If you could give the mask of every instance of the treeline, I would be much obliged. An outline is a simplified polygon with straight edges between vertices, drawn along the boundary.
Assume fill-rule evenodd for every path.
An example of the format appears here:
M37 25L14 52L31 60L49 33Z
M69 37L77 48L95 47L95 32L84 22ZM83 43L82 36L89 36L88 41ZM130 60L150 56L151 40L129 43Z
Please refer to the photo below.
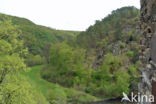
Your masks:
M82 47L89 48L96 48L98 43L98 42L102 42L103 39L108 38L109 40L109 44L119 40L127 40L129 37L129 40L134 40L134 38L138 36L139 35L135 35L136 30L135 28L137 24L138 21L139 23L139 10L137 8L133 7L124 7L119 9L118 9L114 11L105 18L100 21L98 19L95 24L96 25L90 26L86 31L79 33L81 34L77 36L77 40L78 44L82 46ZM132 39L130 39L131 37Z
M25 57L26 59L26 63L30 66L36 65L40 65L44 63L43 61L46 60L45 58L47 54L48 53L46 53L51 44L54 44L58 42L62 42L66 40L71 39L79 34L79 32L73 31L68 31L52 29L53 28L37 25L35 24L31 21L24 18L14 17L16 16L11 16L3 14L0 14L0 20L2 20L6 18L6 17L11 19L13 25L17 25L19 30L22 32L20 37L24 42L24 47L27 48L28 48L29 54Z

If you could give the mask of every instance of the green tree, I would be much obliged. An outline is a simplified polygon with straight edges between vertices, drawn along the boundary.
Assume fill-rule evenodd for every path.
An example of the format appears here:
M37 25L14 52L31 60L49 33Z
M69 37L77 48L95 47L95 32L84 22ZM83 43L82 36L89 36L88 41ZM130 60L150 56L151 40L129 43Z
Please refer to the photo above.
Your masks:
M3 83L3 79L4 80L6 75L12 72L18 72L18 70L22 69L26 69L26 64L25 66L24 62L23 58L20 57L23 56L26 52L27 50L23 48L23 42L24 41L20 40L20 37L21 31L17 29L17 27L12 25L11 21L7 19L6 21L5 19L2 21L0 21L0 29L1 27L0 32L0 84Z
M42 95L35 91L31 85L27 80L25 77L20 74L16 73L11 73L9 74L8 74L3 82L0 87L1 91L0 93L2 96L0 98L1 103L4 104L48 104L46 100Z
M124 62L122 62L126 60L124 56L115 56L111 54L110 55L109 53L105 55L105 59L103 63L100 68L96 71L94 71L93 76L93 83L96 83L97 86L96 87L94 91L95 91L97 95L102 96L117 97L121 95L123 91L124 92L128 93L129 91L130 76L126 70L125 68L124 70Z
M18 28L17 26L14 26L9 18L5 17L0 22L0 103L5 104L39 104L40 101L39 100L35 98L35 95L41 96L34 92L33 91L32 87L25 79L25 78L20 75L20 70L27 70L27 68L25 64L24 63L24 58L27 52L27 49L23 47L23 42L21 39L21 32ZM44 104L46 104L45 98L44 100L42 100Z
M65 43L58 43L54 45L52 45L50 55L50 61L48 67L49 67L48 70L46 70L44 72L43 77L45 76L45 77L49 76L49 80L52 80L53 82L57 82L65 86L70 86L70 87L74 85L75 84L85 84L87 75L87 71L84 66L85 52L83 49L70 47L70 46ZM46 71L48 72L46 74Z

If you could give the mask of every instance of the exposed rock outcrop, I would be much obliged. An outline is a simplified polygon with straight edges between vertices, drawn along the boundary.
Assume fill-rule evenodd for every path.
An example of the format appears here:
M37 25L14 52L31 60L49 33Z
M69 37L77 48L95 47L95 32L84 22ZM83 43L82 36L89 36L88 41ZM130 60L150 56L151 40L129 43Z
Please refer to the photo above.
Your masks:
M140 28L141 26L141 30L143 37L141 40L141 47L140 45L141 50L140 59L142 62L142 67L140 69L142 75L141 78L141 83L139 85L139 92L144 95L153 94L156 98L156 93L154 89L156 89L156 0L141 0L141 18L140 16L141 23ZM141 104L151 104L150 102L144 101L142 102L139 103ZM156 103L152 103L155 104L156 104Z

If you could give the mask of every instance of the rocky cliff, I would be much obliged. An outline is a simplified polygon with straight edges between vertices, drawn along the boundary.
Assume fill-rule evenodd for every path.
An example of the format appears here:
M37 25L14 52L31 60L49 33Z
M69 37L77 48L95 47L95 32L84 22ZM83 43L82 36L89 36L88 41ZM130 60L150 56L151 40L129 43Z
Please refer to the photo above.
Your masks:
M141 0L141 18L140 16L141 23L140 25L142 34L142 38L140 42L141 44L140 48L141 48L140 60L142 61L142 67L140 68L141 74L141 83L139 85L139 93L140 91L142 95L154 94L152 95L156 96L156 91L155 93L156 85L156 0ZM140 102L140 104L151 104L150 102L142 101L144 102ZM154 104L156 104L155 102Z

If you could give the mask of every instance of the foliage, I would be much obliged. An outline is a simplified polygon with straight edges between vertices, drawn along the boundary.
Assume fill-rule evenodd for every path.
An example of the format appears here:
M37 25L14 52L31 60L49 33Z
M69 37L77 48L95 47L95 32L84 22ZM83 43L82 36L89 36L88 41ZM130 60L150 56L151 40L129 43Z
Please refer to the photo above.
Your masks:
M37 104L41 103L48 104L45 98L41 95L35 92L31 85L30 84L23 76L13 73L6 76L8 77L4 80L4 81L1 86L1 94L4 96L0 97L3 99L1 99L2 103L7 104L29 104L27 103L32 104ZM38 99L35 98L38 97Z
M27 65L29 66L40 65L45 63L45 58L40 56L41 55L34 55L36 56L32 55L27 55L26 62Z
M40 54L44 52L43 51L45 45L51 43L49 44L53 43L54 45L54 43L63 41L74 37L78 35L80 33L75 31L70 31L58 30L47 27L34 24L33 22L24 18L20 18L18 17L12 16L1 14L0 15L0 20L2 20L6 18L10 18L12 21L14 25L18 25L20 29L21 31L22 29L22 35L21 37L24 41L24 46L27 47L28 47L29 52L34 55Z
M128 72L127 70L126 72L126 67L129 66L130 62L129 58L126 56L115 56L111 54L106 54L103 63L100 68L96 71L89 71L89 67L84 67L84 61L85 53L81 51L71 47L68 45L64 43L60 43L56 44L51 47L51 52L50 61L49 65L45 67L42 73L42 77L49 81L61 84L61 85L69 87L73 87L75 89L81 90L91 94L94 95L102 97L108 96L111 97L117 97L121 95L123 91L128 93L131 90L129 89L130 83L130 76ZM127 64L127 66L124 65ZM122 82L122 87L121 85Z
M84 48L86 49L86 53L90 53L90 50L93 50L97 53L86 57L90 57L92 56L96 57L93 62L92 67L96 69L96 70L92 69L92 75L89 80L90 81L87 81L89 85L86 87L85 91L94 95L106 97L117 97L121 95L123 91L128 93L131 90L135 90L137 88L135 88L138 82L138 65L136 65L139 59L139 44L141 36L140 33L137 28L138 27L139 17L139 11L137 8L133 7L124 7L114 11L109 15L103 19L99 21L96 21L96 23L88 28L86 31L80 33L77 37L77 41L76 41L79 46ZM119 86L117 85L121 85L121 83L126 83L122 85L124 86ZM135 70L134 74L132 72ZM125 79L121 79L124 78L125 76Z
M83 84L87 83L86 82L87 70L86 71L84 65L85 51L82 49L80 49L76 48L76 49L71 47L65 43L58 43L54 45L52 45L51 49L49 66L48 67L49 69L44 71L43 77L47 79L47 76L49 76L48 79L49 81L58 82L61 84L69 87L74 85L75 83L76 85L80 83ZM47 73L49 75L44 75Z
M23 47L23 42L21 39L21 32L18 28L17 26L12 25L12 23L10 19L6 17L7 18L3 18L0 22L0 44L0 103L7 104L33 104L42 103L47 104L47 103L43 96L42 96L37 93L33 92L32 86L26 81L24 77L23 77L19 74L20 70L25 70L27 69L25 64L24 63L24 58L27 52L27 49ZM40 101L34 97L37 96L41 98Z
M126 33L124 32L129 32L129 36L130 35L136 37L138 35L131 35L134 33L133 29L135 30L137 30L133 28L135 27L137 22L135 21L138 21L139 11L137 8L133 7L124 7L119 9L118 9L114 11L109 15L100 21L96 21L95 25L89 27L85 32L81 32L80 35L77 36L77 43L83 47L88 48L94 48L96 47L96 43L101 41L106 38L110 39L109 40L109 43L111 43L117 40L127 40L127 38L126 39L122 37L128 36L124 34ZM130 39L130 36L128 37L130 40L133 38ZM128 31L131 30L131 32Z
M45 96L47 100L53 104L53 103L55 104L59 103L57 104L63 104L69 102L86 102L93 101L97 100L97 98L88 94L87 94L83 92L77 91L71 88L66 88L62 87L59 85L53 83L47 82L48 81L42 79L40 75L40 72L43 67L44 66L33 66L30 71L26 72L25 71L21 71L22 75L23 75L27 78L31 85L33 85L34 89L38 92L36 93L40 93L41 90L41 94ZM83 97L84 99L81 98Z
M0 96L0 102L7 104L49 104L62 104L84 102L88 102L93 101L98 99L90 95L92 95L104 98L117 97L121 96L122 92L129 93L130 90L134 90L137 84L139 75L138 70L139 64L138 60L139 50L139 45L140 34L136 31L137 23L139 15L139 11L134 7L125 7L112 12L110 15L109 15L100 21L96 21L95 25L91 26L85 31L80 33L78 32L57 30L42 26L37 25L27 19L21 18L0 14ZM28 69L24 63L25 61L28 66L40 65L44 64L44 66L36 66L31 68L32 70L28 71ZM12 18L12 23L9 18ZM96 63L97 67L94 67ZM43 80L46 79L47 81Z
M130 77L126 70L122 68L124 68L124 66L123 61L125 57L121 56L114 56L111 54L106 54L105 57L105 61L104 59L103 63L98 71L94 71L92 75L93 78L92 79L93 83L96 84L95 89L93 86L94 91L90 90L92 94L93 93L99 95L97 96L102 96L117 97L121 95L123 93L121 92L125 92L128 93L129 91L129 85Z
M26 50L26 49L23 48L23 43L22 41L18 39L20 34L20 32L17 28L16 26L12 26L11 23L12 22L8 19L6 20L0 21L0 29L1 27L0 34L0 42L2 45L0 47L0 58L1 56L0 61L0 83L2 83L5 78L5 77L8 73L15 72L21 69L26 69L26 65L24 64L24 60L19 56L23 56L25 54Z
M139 50L139 45L140 34L136 30L137 23L139 15L139 11L134 7L125 7L112 12L113 13L109 15L100 21L96 21L95 25L89 27L86 31L82 32L76 37L76 41L72 40L61 43L56 44L51 46L50 57L49 64L44 67L42 71L42 77L50 82L57 83L63 86L67 87L71 87L77 90L85 91L85 92L96 96L105 98L106 97L110 98L113 97L117 97L121 96L122 92L129 93L130 90L133 90L137 82L138 82L137 77L133 76L134 73L132 73L134 68L130 68L135 65L135 73L138 73L138 67L136 64L138 60ZM97 67L94 67L96 63Z

